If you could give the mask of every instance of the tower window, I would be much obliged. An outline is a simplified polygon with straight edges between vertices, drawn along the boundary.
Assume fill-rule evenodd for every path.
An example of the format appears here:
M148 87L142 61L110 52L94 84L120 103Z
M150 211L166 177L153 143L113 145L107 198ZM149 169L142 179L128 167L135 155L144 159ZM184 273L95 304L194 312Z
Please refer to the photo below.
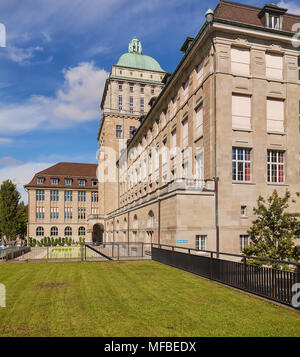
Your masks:
M116 136L117 138L121 138L122 136L122 125L116 125Z

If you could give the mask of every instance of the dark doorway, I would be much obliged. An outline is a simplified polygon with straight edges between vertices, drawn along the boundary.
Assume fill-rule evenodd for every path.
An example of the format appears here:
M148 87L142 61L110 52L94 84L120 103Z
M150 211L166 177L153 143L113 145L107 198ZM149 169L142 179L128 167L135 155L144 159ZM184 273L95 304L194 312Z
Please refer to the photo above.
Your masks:
M102 224L95 224L93 227L92 240L93 242L98 243L103 243L103 236L104 228Z

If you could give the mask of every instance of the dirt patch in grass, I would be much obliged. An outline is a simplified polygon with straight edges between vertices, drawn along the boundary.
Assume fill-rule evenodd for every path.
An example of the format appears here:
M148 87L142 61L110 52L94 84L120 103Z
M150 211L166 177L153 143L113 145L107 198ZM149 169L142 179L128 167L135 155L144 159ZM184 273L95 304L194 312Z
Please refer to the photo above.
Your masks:
M55 289L64 287L68 287L72 285L71 283L61 282L51 282L47 283L41 283L34 286L38 289Z

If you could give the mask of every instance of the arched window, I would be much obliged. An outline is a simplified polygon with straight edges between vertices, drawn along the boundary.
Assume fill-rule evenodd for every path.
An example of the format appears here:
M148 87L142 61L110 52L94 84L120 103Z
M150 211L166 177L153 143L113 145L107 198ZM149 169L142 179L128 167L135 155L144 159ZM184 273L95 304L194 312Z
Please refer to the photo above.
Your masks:
M68 226L65 228L65 236L72 236L72 228Z
M133 227L134 229L138 229L138 220L137 215L134 215L133 222Z
M44 236L44 228L40 226L36 228L36 236Z
M50 234L52 236L57 236L58 234L58 228L54 226L55 227L51 227Z
M152 229L154 229L154 225L155 221L154 220L154 214L152 210L150 212L149 210L148 217L148 227Z
M81 227L83 226L79 227L78 232L78 236L85 236L86 232L85 227ZM71 227L66 227L69 228Z

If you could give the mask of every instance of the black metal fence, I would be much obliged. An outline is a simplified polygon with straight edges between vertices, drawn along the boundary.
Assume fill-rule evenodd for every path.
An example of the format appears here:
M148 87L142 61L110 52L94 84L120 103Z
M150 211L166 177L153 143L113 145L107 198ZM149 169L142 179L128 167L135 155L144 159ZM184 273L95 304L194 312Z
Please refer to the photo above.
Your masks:
M85 246L86 247L85 254L85 260L93 260L89 256L89 252L94 251L94 252L98 251L99 255L99 259L104 257L109 260L140 260L151 259L151 243L137 242L107 242L99 244L86 243Z
M0 250L0 261L5 261L17 258L18 257L22 256L30 251L30 247L28 246L15 246L6 248Z
M292 269L290 271L275 269L270 267L254 265L247 262L251 259L274 262L287 265L287 263L288 262L277 261L270 259L263 259L234 254L224 253L218 253L225 256L229 259L235 259L239 258L243 262L216 258L217 252L207 251L198 251L194 249L164 245L159 245L153 244L152 249L152 259L159 262L202 276L206 278L226 284L287 305L292 306L292 299L295 293L293 290L293 285L300 282L300 264L294 263L288 263Z

